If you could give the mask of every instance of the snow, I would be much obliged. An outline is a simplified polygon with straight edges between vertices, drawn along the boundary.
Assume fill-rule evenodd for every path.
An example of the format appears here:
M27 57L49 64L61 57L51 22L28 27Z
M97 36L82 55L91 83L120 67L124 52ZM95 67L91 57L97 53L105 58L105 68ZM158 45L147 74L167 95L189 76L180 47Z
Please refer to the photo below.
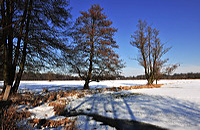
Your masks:
M116 129L112 127L107 125L102 125L102 123L94 120L90 117L84 116L78 116L78 118L77 122L78 122L77 126L79 130L95 130L93 129L102 130L114 130Z
M164 84L161 88L145 89L136 89L127 91L98 94L75 100L69 105L74 107L70 109L75 109L78 111L82 111L90 113L95 113L112 118L125 119L135 120L152 124L160 126L164 128L180 130L185 129L191 129L196 130L200 129L200 80L163 80L158 83ZM120 83L120 87L123 84L129 85L131 82L125 83L127 81L117 81ZM132 83L137 85L145 81L140 81L136 83L132 81ZM93 127L90 124L89 127ZM122 97L126 94L127 96Z
M95 113L104 116L113 118L135 120L152 124L165 128L179 130L188 130L186 129L199 130L200 128L200 80L162 80L157 83L161 84L165 84L160 88L144 89L137 89L125 91L117 92L109 92L92 95L89 95L83 98L78 99L74 99L71 103L65 107L69 109L74 109L77 111L83 111L86 113ZM42 92L42 88L48 88L48 90L53 91L63 89L65 90L70 89L79 89L83 87L85 81L54 81L50 82L46 81L22 81L20 85L20 90L26 90L38 92ZM93 82L90 84L91 88L103 88L110 87L127 86L147 84L146 80L115 80L111 81ZM104 129L108 130L113 128L109 126L101 125L101 123L91 119L86 116L78 116L77 124L78 128L83 130L90 129ZM63 117L58 117L54 115L53 108L48 106L48 104L44 104L34 108L28 109L38 118L58 119Z
M55 114L54 113L53 106L48 106L48 103L44 103L46 104L40 105L40 106L29 109L30 112L34 114L30 117L32 118L43 119L50 119L51 118L52 119L53 118Z
M21 81L20 84L20 91L27 91L42 92L43 89L46 88L50 91L57 91L63 89L63 90L74 89L82 89L84 85L84 81L50 81L52 82L46 81ZM108 80L106 81L96 82L92 82L91 81L90 86L93 90L93 88L101 88L114 87L125 86L142 85L147 83L146 80ZM0 81L0 86L2 86L3 85L3 81Z
M135 120L144 122L160 126L165 128L172 129L188 129L192 127L194 130L200 128L200 105L189 102L168 97L156 96L140 94L135 94L128 95L124 97L121 97L121 94L117 93L117 94L114 93L110 94L97 94L90 97L81 98L76 100L69 105L74 106L72 109L76 109L76 111L84 111L88 113L94 113L113 118Z
M130 92L137 92L146 94L151 95L167 96L170 97L182 100L186 100L192 102L200 104L200 80L173 80L175 81L169 80L162 80L164 81L159 81L159 83L164 84L161 88L145 89L130 90Z

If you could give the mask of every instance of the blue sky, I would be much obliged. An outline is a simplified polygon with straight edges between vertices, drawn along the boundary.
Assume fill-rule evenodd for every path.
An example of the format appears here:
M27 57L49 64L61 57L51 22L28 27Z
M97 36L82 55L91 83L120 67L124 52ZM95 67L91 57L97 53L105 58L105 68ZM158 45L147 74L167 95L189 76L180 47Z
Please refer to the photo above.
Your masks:
M146 20L149 24L153 24L153 26L160 30L160 37L162 42L167 42L165 46L173 48L165 55L165 58L170 58L169 63L180 63L181 66L175 71L177 73L200 72L200 14L200 0L71 0L70 5L72 9L73 20L80 16L80 11L85 11L89 9L92 4L99 4L105 10L103 11L113 23L113 27L117 28L118 32L116 33L115 38L120 48L116 51L120 56L126 63L126 68L123 69L123 74L126 76L130 76L134 75L143 74L143 68L138 65L137 61L131 59L138 57L138 50L130 45L130 37L134 32L137 29L136 26L139 19Z

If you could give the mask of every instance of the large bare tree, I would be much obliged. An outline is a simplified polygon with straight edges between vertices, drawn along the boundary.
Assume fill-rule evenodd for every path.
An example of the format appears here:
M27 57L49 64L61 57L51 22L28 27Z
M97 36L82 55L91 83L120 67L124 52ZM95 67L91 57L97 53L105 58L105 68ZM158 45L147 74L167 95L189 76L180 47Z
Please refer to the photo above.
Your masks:
M163 59L162 57L172 48L166 48L164 47L165 43L162 43L159 37L159 32L156 28L152 28L152 27L148 25L146 21L139 20L138 23L137 28L138 28L131 37L132 39L133 40L129 43L132 45L137 48L138 48L139 52L139 56L137 59L140 65L144 67L145 75L146 78L148 82L148 84L153 84L153 83L155 79L159 79L160 74L161 76L161 71L165 64L167 63L168 59Z
M85 80L84 89L89 89L89 84L91 80L98 79L99 76L108 75L115 75L119 74L119 70L123 67L122 61L120 60L118 55L117 55L113 49L118 48L118 46L113 38L114 35L117 30L111 26L113 24L112 23L107 17L104 13L102 13L103 9L98 5L92 5L91 8L86 11L81 12L81 16L77 18L76 22L74 26L74 30L72 34L73 40L72 51L70 54L65 56L69 59L67 61L71 67L71 72L76 73L80 76L81 79Z

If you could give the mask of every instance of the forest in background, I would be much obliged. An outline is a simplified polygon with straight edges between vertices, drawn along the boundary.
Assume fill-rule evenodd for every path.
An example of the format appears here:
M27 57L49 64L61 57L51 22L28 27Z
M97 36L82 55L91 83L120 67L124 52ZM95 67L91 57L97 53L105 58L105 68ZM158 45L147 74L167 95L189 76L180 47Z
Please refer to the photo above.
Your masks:
M29 72L25 72L22 77L22 80L50 80L48 81L55 80L81 80L79 76L73 76L69 74L63 75L65 74L48 73L39 73ZM161 79L200 79L200 73L176 73L172 75L163 75ZM94 81L107 80L127 80L142 79L146 79L145 76L146 75L138 75L136 76L127 76L129 77L123 76L109 76L99 77L95 79L94 80ZM0 75L0 80L3 80L3 76L1 72Z

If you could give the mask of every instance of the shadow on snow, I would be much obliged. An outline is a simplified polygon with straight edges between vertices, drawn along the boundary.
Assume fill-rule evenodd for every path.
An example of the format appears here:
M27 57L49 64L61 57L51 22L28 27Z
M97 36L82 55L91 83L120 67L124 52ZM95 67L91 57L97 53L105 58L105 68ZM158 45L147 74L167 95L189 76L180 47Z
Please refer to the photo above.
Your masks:
M170 129L180 127L178 128L196 127L200 128L200 114L199 105L188 101L175 99L175 98L156 96L133 94L128 95L124 96L120 94L112 94L109 93L105 94L97 94L90 97L86 97L78 101L71 110L70 112L74 111L89 114L98 114L98 116L108 117L112 119L126 119L136 121L140 121L148 123L152 123L164 128L166 127ZM84 128L87 129L93 128L97 124L89 125L89 117L87 117Z

